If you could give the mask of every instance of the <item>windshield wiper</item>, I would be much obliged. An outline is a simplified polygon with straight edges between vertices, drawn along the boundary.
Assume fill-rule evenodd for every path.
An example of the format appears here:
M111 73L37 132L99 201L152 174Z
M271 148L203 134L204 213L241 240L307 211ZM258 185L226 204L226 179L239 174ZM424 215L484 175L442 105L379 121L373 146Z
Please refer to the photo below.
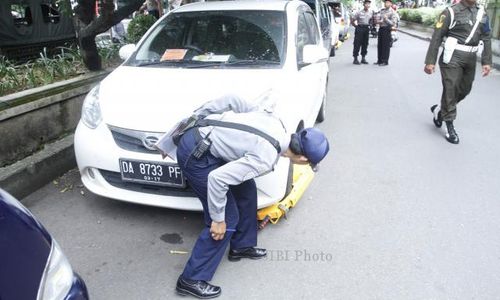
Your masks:
M207 62L209 61L187 60L165 60L161 61L157 61L140 63L136 65L138 67L160 65L167 64L183 64L183 67L188 68L201 68L217 66L234 65L279 65L280 63L279 61L263 60L238 60L222 62L223 61L213 61Z
M168 64L173 64L183 62L182 60L165 60L161 61L156 61L140 63L134 66L140 67L147 66L159 65Z
M268 60L259 60L255 59L251 60L250 59L248 60L241 60L229 61L223 64L226 65L268 65L266 64L274 65L278 65L282 63L278 61Z

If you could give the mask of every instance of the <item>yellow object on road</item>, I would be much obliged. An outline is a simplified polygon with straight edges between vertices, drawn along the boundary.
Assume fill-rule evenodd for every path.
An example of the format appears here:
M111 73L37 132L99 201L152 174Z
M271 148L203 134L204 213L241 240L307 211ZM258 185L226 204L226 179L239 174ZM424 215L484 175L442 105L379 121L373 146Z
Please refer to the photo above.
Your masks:
M261 229L265 227L270 222L275 225L281 218L286 216L290 208L294 207L300 199L314 177L314 173L309 165L293 165L293 180L292 189L288 195L286 195L284 199L273 205L258 210L257 214L257 218L260 222L259 227Z

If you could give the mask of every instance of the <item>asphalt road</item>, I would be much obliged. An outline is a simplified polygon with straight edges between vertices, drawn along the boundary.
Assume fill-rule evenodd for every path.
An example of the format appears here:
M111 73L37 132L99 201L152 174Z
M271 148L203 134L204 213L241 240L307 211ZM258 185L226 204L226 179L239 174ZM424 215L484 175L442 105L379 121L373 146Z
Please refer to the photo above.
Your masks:
M432 123L429 107L440 99L440 75L424 75L423 64L427 43L402 34L392 50L389 66L352 65L352 39L346 42L332 59L327 120L318 126L331 138L331 151L303 198L291 212L288 219L268 227L259 234L259 245L270 250L269 258L261 261L222 262L212 283L223 286L222 299L497 299L500 292L500 159L500 102L497 94L500 80L497 72L486 78L477 77L472 93L460 106L456 127L462 140L459 145L450 145ZM59 242L76 270L85 279L92 299L176 299L175 282L189 255L171 254L171 250L190 251L202 225L201 214L127 204L95 196L82 187L77 171L73 170L23 200ZM371 38L368 59L371 63L376 60L376 41Z

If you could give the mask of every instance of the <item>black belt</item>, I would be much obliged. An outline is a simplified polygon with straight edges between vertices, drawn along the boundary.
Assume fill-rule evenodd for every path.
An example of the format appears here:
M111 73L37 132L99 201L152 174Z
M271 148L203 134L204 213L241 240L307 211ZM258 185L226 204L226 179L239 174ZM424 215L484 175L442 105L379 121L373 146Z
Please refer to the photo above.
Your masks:
M369 25L356 25L359 27L364 27L362 28L366 27L369 27Z

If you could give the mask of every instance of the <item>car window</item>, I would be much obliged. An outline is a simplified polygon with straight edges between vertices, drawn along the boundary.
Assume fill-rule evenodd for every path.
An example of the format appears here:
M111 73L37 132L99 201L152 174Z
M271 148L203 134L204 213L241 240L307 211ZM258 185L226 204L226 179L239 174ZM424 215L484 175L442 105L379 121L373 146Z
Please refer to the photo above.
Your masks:
M303 46L313 44L318 44L319 38L319 32L315 20L314 16L311 12L307 11L299 14L298 21L297 38L296 42L297 54L297 60L299 63L302 62L303 52Z
M319 44L320 39L320 35L319 30L317 26L316 20L313 14L309 12L306 12L305 14L305 18L308 25L311 37L312 42L313 40L312 44Z
M321 4L320 7L321 7L321 11L320 13L321 17L320 20L321 30L324 31L329 29L329 17L326 4Z
M172 13L159 23L138 49L135 56L126 63L130 65L137 65L150 61L182 61L183 63L191 61L214 61L227 62L245 60L280 63L284 60L285 30L285 17L283 12L275 11L210 11L204 12Z

